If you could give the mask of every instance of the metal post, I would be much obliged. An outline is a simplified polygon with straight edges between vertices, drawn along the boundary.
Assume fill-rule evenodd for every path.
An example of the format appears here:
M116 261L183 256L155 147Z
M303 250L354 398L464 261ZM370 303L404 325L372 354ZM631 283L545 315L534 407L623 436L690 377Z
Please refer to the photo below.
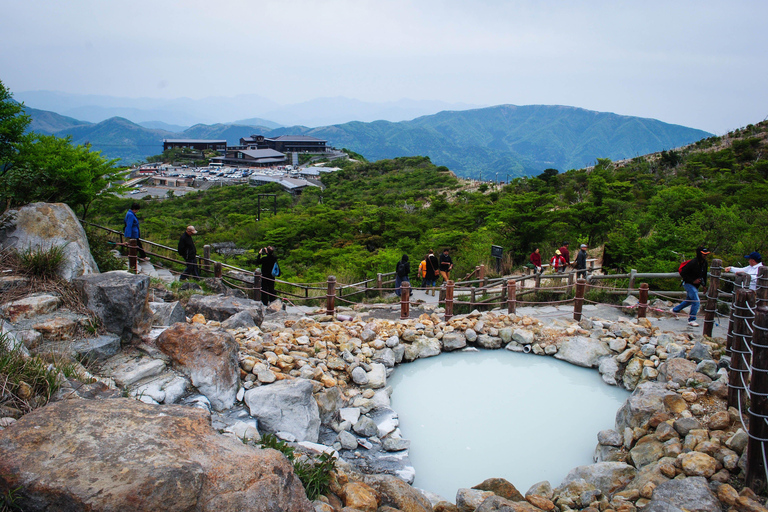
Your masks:
M728 407L743 408L746 402L746 383L749 377L750 356L747 337L751 335L748 330L747 319L751 317L748 306L754 309L755 299L755 292L744 288L736 289L733 316L734 321L731 352L731 361L729 366L728 381L729 386L728 395Z
M647 313L648 303L648 297L649 287L648 283L641 283L639 293L638 318L645 318Z
M251 299L257 301L261 301L262 295L262 275L260 269L255 269L253 275L253 287L251 291Z
M516 310L516 297L517 283L511 280L507 280L507 293L508 297L507 301L508 309L508 314L515 314Z
M129 259L129 271L138 274L138 261L137 257L138 245L138 239L130 238L128 245L129 249L128 253Z
M409 318L410 292L410 285L409 281L403 281L401 284L401 320Z
M586 279L578 279L576 285L576 293L574 301L574 311L573 316L575 321L580 321L582 317L582 310L584 299L586 284Z
M752 371L750 385L751 404L749 410L749 436L747 450L746 485L756 492L762 492L767 486L765 461L768 457L764 440L768 438L768 424L765 420L768 415L768 303L759 301L753 325L754 329L752 344L753 353L752 358Z
M211 246L207 244L203 248L204 255L203 270L207 273L211 273L211 264L210 260L211 254Z
M333 316L335 309L335 297L336 277L331 275L332 276L328 276L327 283L327 295L326 314Z
M454 288L454 283L452 280L448 280L445 287L445 320L448 321L453 316Z
M710 269L710 280L706 295L707 299L706 306L704 312L704 318L703 335L712 337L714 322L717 310L717 299L719 294L720 280L722 269L722 259L713 259Z

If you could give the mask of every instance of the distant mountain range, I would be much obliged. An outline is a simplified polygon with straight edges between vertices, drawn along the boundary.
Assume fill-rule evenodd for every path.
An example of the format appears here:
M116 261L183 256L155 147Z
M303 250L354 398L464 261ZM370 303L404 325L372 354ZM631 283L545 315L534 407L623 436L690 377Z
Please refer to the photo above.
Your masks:
M169 138L226 139L230 145L238 144L241 137L259 133L269 137L288 134L309 135L327 140L331 146L353 150L372 160L402 156L427 155L436 165L445 165L459 176L489 179L534 175L549 167L562 171L591 165L599 158L622 159L674 148L711 136L708 132L662 122L658 120L591 111L574 107L538 105L526 106L503 105L486 108L460 111L445 111L407 121L352 122L313 128L298 126L275 128L234 124L197 124L181 132L143 127L126 119L117 117L94 123L26 107L33 120L31 130L62 136L71 135L76 144L88 143L108 157L120 159L122 163L132 163L162 152L162 139Z

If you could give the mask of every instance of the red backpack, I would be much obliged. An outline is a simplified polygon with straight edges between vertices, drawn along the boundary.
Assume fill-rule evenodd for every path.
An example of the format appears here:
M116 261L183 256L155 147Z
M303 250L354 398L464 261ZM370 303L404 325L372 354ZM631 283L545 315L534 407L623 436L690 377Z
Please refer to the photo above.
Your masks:
M682 274L683 268L693 260L690 259L685 261L684 261L679 265L678 272L681 276Z

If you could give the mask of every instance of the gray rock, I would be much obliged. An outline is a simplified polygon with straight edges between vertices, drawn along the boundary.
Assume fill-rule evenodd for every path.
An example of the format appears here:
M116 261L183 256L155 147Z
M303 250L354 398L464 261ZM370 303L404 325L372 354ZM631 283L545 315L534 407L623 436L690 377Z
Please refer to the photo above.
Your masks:
M502 341L500 337L493 336L485 334L482 334L477 337L477 342L480 347L487 349L497 349L501 347Z
M370 418L376 423L378 431L377 435L379 438L383 438L393 432L399 426L398 414L390 408L378 408L370 412Z
M474 343L477 339L477 332L473 329L466 329L465 331L465 335L467 342Z
M618 447L622 446L623 442L623 435L616 431L611 429L599 431L597 436L599 444L610 446Z
M522 345L528 345L534 343L534 334L532 331L524 329L515 329L512 335L512 340Z
M461 349L467 346L467 340L464 334L460 332L451 332L443 335L442 340L443 349L446 351L451 351Z
M409 449L410 445L410 441L403 439L389 436L384 438L382 442L382 447L385 451L390 452L395 452Z
M386 385L386 365L379 363L370 363L370 371L367 372L367 382L363 386L367 388L377 389L382 388Z
M543 497L551 500L554 496L554 492L551 486L550 482L545 480L534 484L526 491L525 496L534 495Z
M97 273L99 269L92 256L85 231L70 207L62 203L32 203L14 210L8 210L0 216L0 248L22 251L32 249L49 249L54 246L63 247L63 262L57 273L61 278L70 281L77 277Z
M705 359L700 361L696 367L696 371L705 375L714 380L718 378L717 372L718 370L716 361L709 359Z
M121 345L120 337L113 334L108 334L90 338L82 339L77 341L72 344L73 351L78 355L81 360L92 361L104 361L118 353L120 349Z
M359 420L353 425L353 430L358 434L365 437L372 437L378 435L378 428L375 422L370 418L366 416L361 416Z
M712 355L710 347L706 345L697 340L693 347L688 354L688 358L694 361L699 362L706 360L712 360Z
M168 303L164 302L149 302L148 304L153 315L153 325L160 326L170 326L176 323L185 322L186 318L184 309L178 301Z
M640 439L630 451L630 456L634 465L637 469L657 461L664 456L664 446L660 441L656 440L654 436L645 436Z
M404 357L406 361L412 361L421 358L433 357L439 355L441 351L440 341L435 338L429 338L422 336L410 344L406 345Z
M671 480L658 485L653 492L652 499L645 510L651 512L676 512L685 510L691 512L722 512L722 507L719 501L709 488L706 478L700 477L687 477L689 478Z
M227 329L248 328L256 326L251 311L241 311L233 315L228 318L221 323L222 328Z
M625 368L624 374L622 378L622 382L625 389L632 391L640 381L644 367L641 359L636 357L629 362Z
M616 377L619 370L619 366L616 360L612 357L604 357L599 360L598 370L604 382L610 385L617 385Z
M350 450L356 449L358 445L358 441L357 437L343 429L338 435L338 439L341 444L343 449Z
M92 311L99 319L107 331L118 335L125 342L137 339L149 332L153 317L147 301L150 279L147 275L136 275L121 271L112 271L107 273L85 275L75 278L72 282L88 309Z
M348 421L354 425L359 419L361 415L361 410L356 407L347 407L339 409L339 413L340 419L343 421Z
M627 343L626 339L620 338L612 338L608 343L610 349L615 352L620 353L626 349Z
M499 337L501 337L502 341L504 344L509 343L512 339L513 330L511 328L505 327L506 328L499 329Z
M262 303L253 300L221 295L194 295L189 299L186 310L189 317L197 314L201 314L208 320L223 321L240 312L247 311L251 316L256 325L261 325L264 317L264 307Z
M651 382L646 382L638 385L631 396L627 400L617 413L616 418L616 431L623 432L626 427L634 428L639 427L649 420L653 414L660 410L666 410L663 401L665 396L676 396L676 393L667 390L665 385L661 383Z
M320 417L322 424L328 424L334 419L336 412L340 410L344 404L344 398L340 390L337 386L334 386L316 394L315 397L318 407Z
M609 496L626 486L635 477L636 473L635 468L628 464L621 462L600 462L595 464L580 466L571 470L566 476L559 487L564 487L571 483L582 479L607 496Z
M693 430L701 429L702 427L701 423L697 419L693 418L687 418L683 417L678 419L674 421L673 426L676 431L682 436L687 436L690 431Z
M362 367L358 366L351 371L351 376L354 382L358 385L364 385L368 383L368 376L365 370Z
M392 336L388 338L387 339L385 343L387 347L392 348L396 347L400 342L400 340L398 336Z
M456 506L460 512L473 512L487 499L495 496L494 492L475 489L460 488L457 492L456 497Z
M604 342L580 336L567 338L561 343L560 348L554 357L583 367L593 368L598 366L598 362L601 357L611 355L611 351Z
M392 368L395 366L396 362L395 352L390 348L387 347L382 349L375 352L372 361L382 364L388 368Z
M393 349L396 364L400 364L402 361L404 357L405 353L405 345L401 344L397 344Z
M695 362L680 358L675 358L673 359L669 359L659 367L659 380L663 382L673 382L684 386L686 382L696 370L696 364Z
M319 408L312 394L313 388L311 381L303 379L283 380L272 384L251 389L245 393L245 401L250 411L251 415L257 419L262 430L273 433L284 431L292 433L298 440L314 442L318 441L320 423Z

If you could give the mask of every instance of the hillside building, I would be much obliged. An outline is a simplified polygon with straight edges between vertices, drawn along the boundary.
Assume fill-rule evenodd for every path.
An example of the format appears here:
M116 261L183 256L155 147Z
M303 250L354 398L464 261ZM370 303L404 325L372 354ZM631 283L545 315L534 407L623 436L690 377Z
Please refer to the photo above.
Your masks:
M278 151L271 149L238 149L236 150L230 150L226 151L224 156L214 157L209 160L213 164L220 164L229 165L237 167L270 167L274 166L285 165L287 161L286 155Z
M265 185L271 183L276 183L288 192L295 195L298 194L308 186L320 187L320 185L304 179L291 178L287 177L275 176L252 175L250 178L250 183L255 186Z
M220 151L227 151L227 140L214 140L192 139L163 139L163 152L169 149L180 148L194 149L201 151L211 150Z
M249 137L244 137L240 139L240 146L244 149L272 149L284 153L296 152L299 153L325 153L327 141L309 136L285 135L271 138L267 138L262 135L253 135Z

